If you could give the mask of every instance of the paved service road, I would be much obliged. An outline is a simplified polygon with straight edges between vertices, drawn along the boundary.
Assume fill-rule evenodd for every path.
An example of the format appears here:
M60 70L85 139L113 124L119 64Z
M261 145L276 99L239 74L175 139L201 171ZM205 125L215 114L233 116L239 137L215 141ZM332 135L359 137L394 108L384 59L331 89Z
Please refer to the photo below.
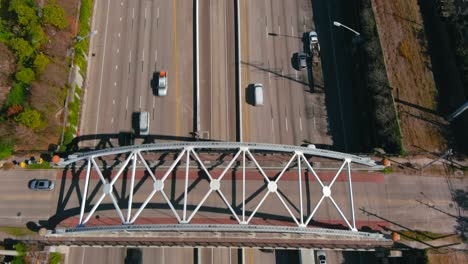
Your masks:
M188 136L193 129L193 51L192 18L193 12L192 1L174 1L157 0L151 1L129 0L96 0L95 7L93 29L99 33L92 37L90 49L90 60L87 87L85 94L81 128L81 135L90 135L108 133L128 132L132 130L132 113L145 111L150 113L150 134L155 135ZM153 73L164 70L168 72L168 95L164 97L154 96L150 85L158 79L153 79Z
M331 139L327 134L327 115L325 109L324 94L311 93L307 70L297 71L292 67L292 57L294 53L304 52L303 34L307 33L313 29L311 2L306 0L297 0L291 1L275 0L255 1L239 0L240 4L241 40L241 84L243 96L243 129L245 142L263 142L295 145L302 144L306 140L318 144L332 144ZM263 83L265 105L256 107L246 102L246 89L250 83Z
M335 150L346 152L361 152L362 149L359 143L359 129L366 129L359 126L358 120L362 113L356 113L353 108L353 94L357 87L353 87L354 79L359 80L360 76L353 76L353 72L359 62L352 54L364 48L353 42L354 34L342 27L336 27L332 25L334 20L341 22L356 29L357 21L360 17L344 7L343 2L336 0L320 1L322 0L312 0L313 10L315 15L314 19L322 48L321 52L322 58L324 78L327 88L327 111L329 119L329 128L333 138L333 145Z
M434 232L447 233L453 232L456 225L457 206L453 202L446 180L442 177L416 176L389 174L378 174L354 175L353 190L357 224L359 228L366 226L379 229L379 225L392 226L385 219L413 229L430 230ZM78 189L82 194L84 182L82 180L77 186L68 176L57 181L54 198L62 205L63 214L69 217L60 224L74 227L78 222L79 212ZM231 214L217 194L212 192L193 219L195 223L233 223L229 218ZM292 221L288 213L274 194L269 194L251 222L258 224L273 224L279 220ZM173 213L166 209L161 209L165 204L161 194L157 192L135 223L141 224L160 223L176 223ZM104 197L103 206L91 216L88 225L92 226L97 225L122 224L109 197ZM266 193L266 187L260 177L246 182L246 217L248 217ZM325 199L323 204L317 209L312 225L330 227L343 222L330 200ZM182 219L183 193L185 182L184 177L169 177L165 183L165 190L167 195L177 209L177 212ZM207 181L190 177L187 213L187 219L210 188ZM287 199L287 203L295 216L299 218L299 195L297 191L297 179L285 178L279 181L278 188ZM220 190L224 193L228 201L241 211L242 185L239 179L234 181L228 174L221 182ZM321 190L316 180L303 180L303 190L304 216L308 216L321 196ZM347 218L350 219L349 202L347 182L339 178L331 188L332 196ZM134 206L132 216L153 189L152 178L139 176L135 180ZM115 195L119 200L123 215L126 216L128 191L130 184L129 178L120 178L115 184ZM90 181L88 196L88 212L99 198L103 189L94 176ZM451 189L463 189L466 185L466 180L451 178ZM362 207L382 218L369 216L358 209ZM332 175L323 174L320 171L319 176L323 179ZM427 204L436 206L430 209ZM331 180L325 180L325 185ZM236 189L236 194L231 193ZM237 214L241 218L241 213Z
M55 180L57 171L47 170L25 170L15 169L13 170L4 170L0 171L0 177L1 181L0 188L0 226L25 226L27 222L31 221L35 222L48 218L55 213L55 207L57 203L57 199L54 195L54 191L34 191L28 189L28 182L34 178L41 179L48 179Z

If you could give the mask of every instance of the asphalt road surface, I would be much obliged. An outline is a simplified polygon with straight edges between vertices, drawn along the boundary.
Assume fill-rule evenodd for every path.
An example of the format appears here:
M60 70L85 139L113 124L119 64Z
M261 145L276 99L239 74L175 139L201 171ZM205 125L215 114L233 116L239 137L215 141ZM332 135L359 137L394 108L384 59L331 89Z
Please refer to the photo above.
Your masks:
M99 33L91 37L90 61L79 135L98 135L132 131L132 114L144 111L150 113L150 134L156 136L188 137L196 128L194 112L194 10L192 1L148 1L126 0L118 1L100 0L96 2L92 29ZM313 29L311 3L305 0L285 2L280 0L262 1L250 1L240 0L241 77L243 128L243 141L289 144L301 144L307 141L317 144L332 144L328 131L324 94L310 92L307 70L300 71L293 69L291 59L293 54L304 50L308 43L302 41L302 35ZM235 63L234 4L230 0L217 1L199 1L199 46L200 134L202 138L231 141L236 139ZM253 107L246 96L246 88L252 83L264 83L265 107ZM169 75L168 96L164 97L155 96L151 88L157 80L152 75L164 69Z
M174 263L187 264L191 263L208 264L214 264L223 263L225 264L238 263L242 253L236 248L181 248L175 247L171 248L165 247L159 248L141 248L141 260L143 264L156 263ZM92 248L70 247L68 254L67 264L97 263L125 263L125 258L127 255L127 248ZM244 259L246 264L264 263L266 264L275 263L275 252L263 252L258 249L246 248L244 252Z
M310 81L306 69L300 71L293 68L293 54L299 52L307 52L308 40L302 41L303 35L314 29L311 2L306 0L283 1L279 0L253 1L240 0L241 28L240 36L241 42L241 84L243 96L247 93L247 87L253 83L262 83L264 87L264 106L254 106L244 98L242 107L243 117L243 138L245 142L262 142L298 145L308 141L317 144L331 144L331 139L327 133L327 115L325 109L324 94L311 93ZM311 65L309 61L308 66L310 71Z
M115 1L109 0L97 0L95 6L92 30L97 30L98 34L91 37L89 72L85 94L81 130L81 135L98 135L107 133L132 132L132 113L145 111L150 113L150 134L157 135L188 136L193 129L193 62L192 1L168 1L160 0L150 1L128 0ZM165 70L168 74L168 94L164 97L155 96L152 89L153 73Z
M200 136L203 138L227 141L236 141L236 98L235 94L236 90L235 83L235 48L234 1L224 0L205 0L199 1L199 34L200 78Z
M356 22L349 19L354 16L348 10L343 8L343 4L338 0L320 1L322 0L312 0L313 10L315 17L316 30L318 34L322 49L321 51L324 80L327 91L326 103L329 120L329 128L333 141L334 149L345 152L357 152L362 151L359 142L359 130L358 115L353 109L353 69L358 62L353 60L352 51L358 49L363 48L353 43L354 34L342 27L338 28L333 25L333 21L339 21L342 23L355 28ZM355 15L354 20L358 17Z
M0 226L25 226L26 223L30 221L36 222L42 219L49 217L51 213L54 214L56 202L57 200L54 191L34 191L28 189L28 182L35 178L40 179L48 179L55 180L56 176L56 172L51 173L50 170L6 170L0 172L1 183L0 186Z

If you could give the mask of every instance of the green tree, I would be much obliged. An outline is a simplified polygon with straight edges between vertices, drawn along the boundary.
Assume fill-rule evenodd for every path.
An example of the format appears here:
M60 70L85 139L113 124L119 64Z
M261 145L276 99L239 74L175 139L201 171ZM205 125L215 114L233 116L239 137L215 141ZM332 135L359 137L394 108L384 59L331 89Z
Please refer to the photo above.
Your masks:
M45 34L42 28L39 24L31 24L27 29L27 34L30 40L30 42L33 46L33 47L37 49L41 45L45 43L47 39Z
M38 22L38 16L34 7L31 6L31 1L19 0L11 0L9 6L8 10L11 12L17 13L16 14L18 18L18 23L23 26L28 26L39 23Z
M60 29L61 29L65 28L68 24L66 14L63 8L58 5L54 3L52 4L46 5L43 9L43 15L42 19L43 23L52 25Z
M14 52L18 59L20 63L23 63L31 57L34 52L34 48L30 45L28 41L27 41L22 38L14 38L9 41L9 45L10 47Z
M39 53L34 60L33 65L35 70L38 75L42 73L46 66L50 63L50 59L45 55L43 53Z
M22 69L18 71L15 75L16 80L22 83L26 84L30 84L35 78L35 74L33 70L29 68L22 68Z
M15 121L31 129L35 130L39 129L42 125L43 123L41 114L38 111L30 109L26 110L15 117Z

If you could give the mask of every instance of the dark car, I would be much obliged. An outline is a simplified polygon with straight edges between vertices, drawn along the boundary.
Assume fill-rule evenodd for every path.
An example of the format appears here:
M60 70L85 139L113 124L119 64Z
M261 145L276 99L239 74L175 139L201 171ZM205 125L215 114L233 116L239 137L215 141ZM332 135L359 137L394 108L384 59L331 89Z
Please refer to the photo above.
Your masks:
M53 189L55 185L51 180L45 179L34 179L30 181L28 185L29 189L34 190L53 190Z
M299 69L302 69L307 68L307 55L305 53L301 52L299 53L298 54L298 62L297 62L299 66Z

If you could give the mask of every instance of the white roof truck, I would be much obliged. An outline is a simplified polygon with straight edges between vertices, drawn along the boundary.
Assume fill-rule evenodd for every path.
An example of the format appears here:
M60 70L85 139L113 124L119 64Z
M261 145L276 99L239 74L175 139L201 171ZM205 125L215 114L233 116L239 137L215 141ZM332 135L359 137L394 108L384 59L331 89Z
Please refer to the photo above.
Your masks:
M161 96L166 96L167 94L168 82L167 77L167 73L166 71L162 71L159 73L158 88L158 95Z
M139 118L139 134L142 135L149 135L149 121L150 123L149 117L149 113L147 112L141 112Z

